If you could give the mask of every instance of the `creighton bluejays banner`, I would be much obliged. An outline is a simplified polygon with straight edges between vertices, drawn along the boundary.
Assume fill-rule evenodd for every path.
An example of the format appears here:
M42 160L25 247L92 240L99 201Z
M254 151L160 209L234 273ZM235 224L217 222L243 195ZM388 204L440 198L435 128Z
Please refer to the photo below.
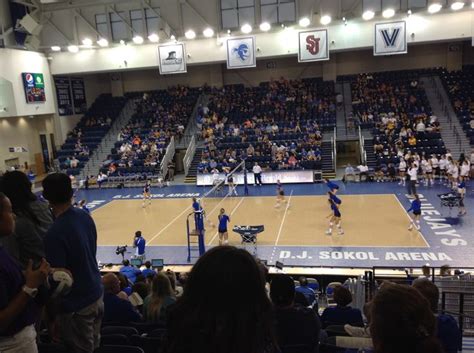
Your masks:
M386 55L407 54L406 21L398 21L397 22L381 23L375 23L375 33L374 54L375 56L382 55Z
M185 45L182 43L174 43L172 44L159 45L158 48L159 66L160 74L165 74L186 73L187 71L185 49Z
M227 48L227 69L234 69L243 68L256 67L256 42L254 36L250 36L246 37L230 38L226 40Z
M328 37L328 32L325 28L321 30L317 30L305 31L299 32L299 41L298 62L305 62L325 60L329 60Z

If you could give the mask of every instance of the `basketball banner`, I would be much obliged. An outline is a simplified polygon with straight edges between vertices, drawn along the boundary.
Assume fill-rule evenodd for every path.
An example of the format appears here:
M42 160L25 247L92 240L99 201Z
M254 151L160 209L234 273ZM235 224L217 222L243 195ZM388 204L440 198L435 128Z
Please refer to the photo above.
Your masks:
M86 99L85 86L83 78L71 77L71 82L72 94L74 110L74 114L84 114L87 110L87 104Z
M375 33L374 52L374 56L389 55L406 54L407 52L406 21L395 21L397 22L379 23L375 23Z
M159 70L161 75L167 74L186 73L187 71L185 45L184 43L174 43L172 44L158 45Z
M328 32L325 28L320 30L316 30L304 31L299 32L299 43L298 58L298 62L309 62L314 61L329 60L328 36Z
M256 67L256 41L254 36L247 36L249 37L228 38L226 42L227 48L227 69L234 69Z
M73 104L71 92L71 83L69 77L59 77L55 76L54 79L58 108L58 115L63 116L73 115Z

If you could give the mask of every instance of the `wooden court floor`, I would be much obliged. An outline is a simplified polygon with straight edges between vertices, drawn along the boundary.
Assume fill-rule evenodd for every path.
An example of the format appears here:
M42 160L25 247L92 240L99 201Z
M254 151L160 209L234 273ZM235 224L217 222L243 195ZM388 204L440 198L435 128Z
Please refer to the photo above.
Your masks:
M408 231L408 216L395 195L382 194L380 195L341 195L343 202L341 210L345 235L325 236L328 219L326 218L330 213L326 196L286 196L288 205L284 204L279 208L275 208L275 197L245 197L207 198L203 203L208 219L214 226L207 223L206 230L206 244L217 245L217 231L215 227L219 210L223 207L230 216L229 238L230 244L240 244L240 236L230 230L235 225L265 225L265 231L259 235L258 245L354 247L429 247L421 232ZM94 211L93 216L97 225L98 235L98 245L131 245L135 231L141 230L149 245L186 245L186 218L191 212L191 199L153 199L150 207L142 208L142 200L115 200Z

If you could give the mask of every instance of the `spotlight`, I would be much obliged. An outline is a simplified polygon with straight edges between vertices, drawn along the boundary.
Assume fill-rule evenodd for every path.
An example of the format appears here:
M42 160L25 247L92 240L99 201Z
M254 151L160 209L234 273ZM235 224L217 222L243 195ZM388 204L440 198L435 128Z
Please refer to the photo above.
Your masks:
M91 47L93 43L91 39L89 38L85 38L82 40L82 44L87 47Z
M433 14L438 12L442 9L442 5L439 3L435 3L431 4L428 8L428 12L431 14Z
M73 53L77 53L79 51L79 47L75 45L69 45L67 48L69 52Z
M365 11L362 15L362 18L367 21L368 20L370 20L374 18L375 13L373 11L369 10Z
M149 41L155 43L159 41L159 36L155 33L153 33L148 36Z
M252 28L250 24L244 24L243 26L242 24L241 30L243 33L248 34L252 32Z
M59 46L51 46L51 50L57 52L61 51L61 47Z
M267 22L264 22L260 24L260 30L265 32L270 30L271 29L271 25Z
M465 6L463 5L465 5L463 1L456 1L451 4L451 9L455 11L460 10Z
M395 14L395 10L391 8L389 8L387 9L382 12L382 16L385 18L390 18L394 16Z
M412 15L412 11L410 8L407 12L407 15L408 17Z
M212 37L214 34L214 30L211 28L210 27L206 28L203 32L203 35L208 38Z
M98 40L97 43L100 47L107 47L108 45L109 44L107 39L103 38L102 38Z
M137 35L132 38L134 39L132 39L135 44L142 44L144 41L143 37L139 35Z
M310 19L308 17L304 17L299 20L299 26L304 27L308 27L310 24Z
M189 30L185 32L185 37L190 40L195 38L196 37L196 33L192 30Z
M170 37L171 41L175 41L176 39L175 35L171 35Z
M331 16L327 15L325 15L321 17L320 22L323 25L327 25L332 21Z

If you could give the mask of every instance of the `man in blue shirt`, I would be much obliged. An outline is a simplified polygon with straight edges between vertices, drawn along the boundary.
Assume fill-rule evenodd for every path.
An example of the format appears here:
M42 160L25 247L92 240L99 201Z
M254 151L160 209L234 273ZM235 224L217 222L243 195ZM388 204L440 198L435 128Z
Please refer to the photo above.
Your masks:
M72 206L73 191L70 178L66 174L60 173L54 173L47 176L43 181L43 196L49 203L55 218L54 222L45 236L45 248L47 261L54 267L64 268L70 271L74 280L74 284L68 294L60 299L59 306L59 312L56 318L61 341L73 352L91 352L99 346L100 334L100 329L103 313L103 288L96 258L97 242L96 226L91 216L82 210Z
M149 278L149 277L153 278L157 273L156 271L151 268L151 263L150 261L146 261L145 264L145 268L142 272L145 278Z
M131 284L135 283L137 275L141 274L142 272L137 268L133 266L131 266L129 260L125 260L121 263L124 265L120 268L119 272L123 274L131 283Z
M144 261L146 257L145 253L146 241L142 236L142 235L141 231L137 231L135 234L134 242L133 246L136 250L135 259L139 259L143 262Z
M102 279L104 287L104 322L117 322L124 323L137 322L141 320L140 314L135 310L130 301L121 298L116 295L120 292L120 282L117 276L112 273L107 273Z
M298 292L302 293L305 297L310 305L312 306L316 299L314 290L312 289L308 286L308 282L306 278L306 277L301 276L299 279L300 286L297 286L295 290Z

